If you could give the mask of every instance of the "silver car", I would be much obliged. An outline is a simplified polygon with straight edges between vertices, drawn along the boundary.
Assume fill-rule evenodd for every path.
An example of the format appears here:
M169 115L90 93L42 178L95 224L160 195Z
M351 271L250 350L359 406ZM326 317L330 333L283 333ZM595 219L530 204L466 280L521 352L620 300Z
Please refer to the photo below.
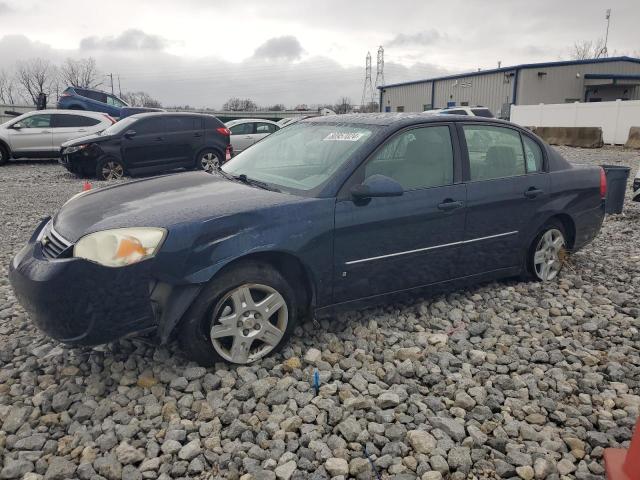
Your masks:
M0 125L0 165L4 164L11 158L50 158L59 156L61 144L69 140L100 132L115 123L114 119L106 114L95 112L63 110L40 110L26 113L16 117Z
M277 123L269 120L259 119L240 119L231 121L224 124L231 132L230 139L234 154L239 153L270 134L275 132L281 128Z

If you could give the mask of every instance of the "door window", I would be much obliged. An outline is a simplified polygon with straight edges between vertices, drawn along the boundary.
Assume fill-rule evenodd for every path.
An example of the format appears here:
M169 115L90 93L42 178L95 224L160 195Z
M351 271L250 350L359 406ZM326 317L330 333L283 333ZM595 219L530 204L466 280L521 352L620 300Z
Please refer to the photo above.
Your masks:
M413 129L402 133L389 140L373 157L365 166L365 179L376 174L387 176L399 182L405 191L421 188L449 185L453 183L454 161L452 143L448 125Z
M86 90L85 93L84 97L85 96L91 99L102 103L106 103L107 101L107 94L100 92L96 91Z
M268 134L273 133L277 130L277 126L273 124L267 123L257 123L256 126L256 133L261 134Z
M520 134L513 129L492 126L474 125L464 125L463 128L469 156L471 180L484 180L514 176L525 174L525 164Z
M230 128L231 134L234 135L242 135L253 134L253 123L240 123L242 124L235 125L231 127Z
M191 117L169 116L165 118L167 131L170 132L180 132L198 130L202 129L200 119L195 119Z
M122 107L126 106L126 104L117 98L113 96L107 95L106 102L109 105L121 108Z
M139 135L164 133L163 118L153 118L151 119L147 119L136 122L131 128Z
M88 127L97 125L101 122L97 119L79 115L53 114L52 126L55 128L82 127Z
M23 128L49 128L51 125L51 115L47 114L41 114L37 115L33 115L25 118L16 123L20 125Z
M527 172L539 172L543 170L543 157L541 149L535 141L528 137L523 135L522 137L523 139L524 150L526 159L526 164Z

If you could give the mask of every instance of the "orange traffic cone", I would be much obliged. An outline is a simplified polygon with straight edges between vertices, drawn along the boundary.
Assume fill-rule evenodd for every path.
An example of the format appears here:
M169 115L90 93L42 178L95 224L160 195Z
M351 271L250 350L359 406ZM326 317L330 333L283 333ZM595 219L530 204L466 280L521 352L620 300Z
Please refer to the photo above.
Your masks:
M87 191L91 189L92 187L91 183L87 181L85 181L82 188L82 191Z
M630 445L628 449L612 449L614 448L605 449L604 454L606 477L609 480L635 480L640 479L640 418L638 418L633 436Z

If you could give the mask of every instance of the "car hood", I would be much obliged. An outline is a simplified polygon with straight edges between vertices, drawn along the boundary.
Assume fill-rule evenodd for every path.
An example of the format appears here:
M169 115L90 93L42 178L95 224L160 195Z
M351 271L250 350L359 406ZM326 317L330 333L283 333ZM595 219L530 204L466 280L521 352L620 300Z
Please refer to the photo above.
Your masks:
M92 134L72 139L68 141L61 144L62 149L63 148L80 145L88 143L94 143L106 141L115 137L112 135L102 135L98 132Z
M97 231L115 228L134 227L161 227L169 229L179 224L192 224L196 226L213 219L270 207L277 205L305 201L304 197L266 190L229 180L203 172L186 172L130 182L89 191L69 200L54 217L54 227L57 232L70 242L75 242L84 235Z

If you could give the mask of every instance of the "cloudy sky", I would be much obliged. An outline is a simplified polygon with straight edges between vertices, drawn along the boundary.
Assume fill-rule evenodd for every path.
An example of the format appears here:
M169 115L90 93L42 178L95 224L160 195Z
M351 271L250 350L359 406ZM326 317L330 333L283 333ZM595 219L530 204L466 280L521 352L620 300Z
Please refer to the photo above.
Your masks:
M640 35L637 22L640 17L640 0L623 0L527 0L245 0L238 2L215 0L111 0L107 2L82 2L67 0L0 0L0 70L11 71L17 60L40 56L57 63L67 58L95 57L101 72L119 74L123 91L144 89L167 105L183 105L219 107L231 96L250 98L263 105L336 102L343 95L360 102L364 77L364 62L367 51L371 50L375 83L375 55L379 44L385 47L385 83L495 67L500 60L503 65L565 59L575 41L588 40L604 36L604 8L612 8L609 52L630 53L640 50Z

